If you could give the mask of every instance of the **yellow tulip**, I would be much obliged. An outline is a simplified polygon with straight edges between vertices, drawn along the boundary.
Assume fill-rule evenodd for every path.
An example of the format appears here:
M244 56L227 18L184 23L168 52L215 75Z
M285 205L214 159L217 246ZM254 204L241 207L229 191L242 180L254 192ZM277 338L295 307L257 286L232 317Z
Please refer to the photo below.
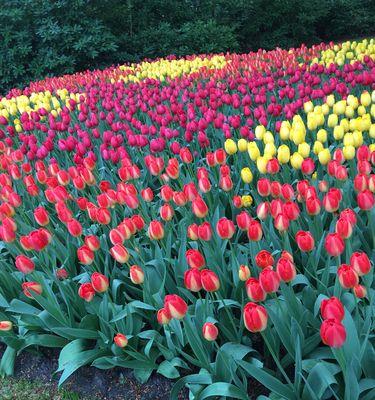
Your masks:
M330 152L328 148L326 148L319 152L318 157L319 161L322 165L326 165L331 160L331 156Z
M362 115L366 114L366 108L362 105L360 105L357 110L357 112L359 116L364 116Z
M313 150L314 154L318 155L324 148L323 144L319 141L315 141L313 146Z
M253 199L251 195L244 195L240 198L242 199L242 203L244 207L250 207L252 205L253 201Z
M354 114L354 110L352 106L347 106L345 110L345 116L349 118L353 118Z
M267 172L266 168L268 160L266 157L262 156L259 156L256 161L258 170L261 174L265 174Z
M366 91L362 93L360 97L360 103L365 107L369 106L371 103L371 97L368 91Z
M290 150L288 146L286 145L281 145L278 149L277 154L277 158L280 164L285 164L289 162L290 156Z
M328 119L327 124L329 128L332 128L338 124L338 116L335 114L330 114L328 117Z
M333 113L339 115L344 114L346 106L346 102L345 100L341 100L341 101L336 102L333 107Z
M305 158L309 157L310 153L310 145L306 142L304 142L298 145L298 153L304 158Z
M333 135L336 141L337 140L342 140L342 139L344 136L344 130L342 126L340 125L338 125L334 127Z
M369 130L369 134L372 139L375 139L375 124L371 124L371 126Z
M258 125L255 129L255 135L257 139L262 140L264 135L266 131L265 127L262 125Z
M248 145L248 152L249 156L252 161L256 161L259 156L260 156L260 152L258 147L256 143L257 142L249 142Z
M346 160L350 160L354 159L355 155L355 150L354 146L350 145L348 145L343 147L343 153L344 157Z
M354 147L358 148L359 147L363 144L363 136L361 131L354 131L353 134L354 143Z
M328 104L324 103L322 106L322 113L323 115L327 115L329 112L330 108Z
M239 140L237 144L238 146L238 150L241 152L245 152L247 149L248 144L246 140L247 139L242 138L240 139Z
M243 182L247 183L251 183L253 179L253 175L250 169L251 168L246 167L241 170L241 177L243 181Z
M274 143L267 143L264 148L264 155L270 157L268 158L272 158L275 155L277 150L276 149L276 145L275 147Z
M227 154L232 155L236 153L237 151L237 146L233 139L227 139L224 143L224 148Z
M327 131L324 129L320 129L317 133L317 140L322 143L325 143L327 140Z
M297 152L296 152L291 156L290 161L291 164L294 169L300 169L303 161L304 160L302 156Z
M328 95L326 99L326 103L329 107L333 107L333 106L335 103L335 98L333 94L329 95Z
M307 101L309 102L304 103L304 110L306 114L312 111L313 111L314 107L312 102L311 101Z
M274 138L273 134L269 131L266 131L263 137L263 141L265 144L270 143L274 143Z

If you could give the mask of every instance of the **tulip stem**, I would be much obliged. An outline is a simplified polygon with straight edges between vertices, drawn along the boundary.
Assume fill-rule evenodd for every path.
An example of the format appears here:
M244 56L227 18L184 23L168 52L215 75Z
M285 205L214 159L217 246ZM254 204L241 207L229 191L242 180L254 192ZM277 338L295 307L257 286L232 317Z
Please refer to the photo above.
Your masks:
M286 380L289 385L293 387L293 385L285 371L275 353L265 334L262 331L261 334L271 355L273 358L275 363L282 374Z
M225 303L224 299L220 296L218 292L216 292L216 295L218 299L222 303L228 317L233 328L234 336L237 336L236 332L237 332L237 330L233 319ZM237 337L237 341L239 341L239 338Z

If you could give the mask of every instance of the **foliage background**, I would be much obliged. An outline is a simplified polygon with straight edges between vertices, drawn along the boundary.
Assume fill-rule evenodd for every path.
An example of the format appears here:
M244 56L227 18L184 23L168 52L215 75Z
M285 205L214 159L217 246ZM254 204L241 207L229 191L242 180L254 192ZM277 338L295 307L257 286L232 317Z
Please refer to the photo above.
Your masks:
M5 94L9 88L25 86L31 80L41 79L49 75L57 75L107 66L118 63L138 61L144 58L154 58L160 56L232 51L246 52L260 48L271 49L277 46L290 47L303 43L310 44L324 41L368 35L373 32L375 24L375 2L370 0L160 0L5 0L0 10L0 93Z

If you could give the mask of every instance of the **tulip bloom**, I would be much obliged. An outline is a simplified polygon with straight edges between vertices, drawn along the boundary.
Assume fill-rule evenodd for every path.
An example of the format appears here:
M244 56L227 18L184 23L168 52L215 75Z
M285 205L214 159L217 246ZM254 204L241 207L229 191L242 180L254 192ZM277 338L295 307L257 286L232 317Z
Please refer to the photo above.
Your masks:
M13 325L11 321L0 321L0 333L1 331L5 332L10 331L13 329Z
M79 262L85 265L91 265L94 260L94 254L93 252L88 246L84 245L77 249L77 255Z
M164 228L161 222L159 221L153 220L155 221L151 221L148 230L148 234L151 240L160 240L164 238Z
M158 323L162 325L166 325L169 324L169 323L172 318L172 317L169 312L166 308L161 308L163 309L159 309L157 313L157 317Z
M220 286L220 282L218 277L215 272L211 270L205 269L201 271L201 280L203 289L207 291L208 292L213 292L219 290Z
M353 292L356 297L361 299L367 296L367 292L366 288L362 285L359 284L353 287Z
M208 213L208 209L207 205L201 197L196 197L192 202L192 211L195 216L199 218L205 218Z
M262 269L269 267L272 267L274 262L274 259L270 252L266 250L262 250L258 252L255 258L255 262L258 267Z
M129 254L125 247L121 244L116 244L110 249L110 253L113 258L118 262L121 264L122 264L126 263L129 259Z
M323 321L320 330L320 335L323 343L329 346L334 348L338 348L342 346L345 342L346 338L346 332L345 328L340 321L333 319L327 319Z
M201 272L197 269L191 269L184 272L184 284L187 289L193 292L199 292L202 288Z
M188 307L186 303L180 296L176 295L166 295L164 301L164 307L172 318L178 319L182 319L185 315L187 311Z
M357 194L357 202L360 209L368 211L369 210L373 208L375 204L375 195L369 190L365 190Z
M267 295L266 293L260 284L260 282L255 278L250 278L246 281L246 285L245 285L248 298L252 301L255 302L259 302L264 301Z
M187 262L190 268L194 268L199 269L203 268L205 265L205 261L204 257L199 251L194 249L189 249L191 250L187 250L185 254Z
M261 286L266 293L273 293L277 291L279 287L280 283L280 279L278 275L275 271L268 267L262 270L259 276L259 281Z
M200 240L206 241L210 241L212 237L212 230L211 226L209 222L205 222L198 226L198 236Z
M301 231L301 230L296 233L295 239L300 250L304 252L310 252L314 248L315 244L314 238L313 237L309 231Z
M143 283L144 281L145 275L143 270L140 266L136 265L134 265L130 267L130 278L133 284L138 284L138 285Z
M241 281L245 281L249 279L251 275L251 273L249 267L246 265L240 265L238 274Z
M238 228L241 230L245 231L247 230L252 219L249 214L245 211L242 211L241 213L236 216L236 220Z
M248 237L251 241L260 241L263 235L263 233L261 225L258 221L254 220L252 220L249 225L247 233Z
M88 282L81 285L78 290L78 295L87 302L91 302L95 295L95 290L91 283Z
M371 269L371 264L369 259L365 252L355 252L351 255L350 260L350 264L351 266L358 275L361 276L365 275L369 273Z
M328 299L323 299L320 306L320 311L323 319L334 319L340 321L344 320L345 312L343 305L337 297L332 297Z
M34 211L34 218L37 223L41 226L45 226L49 224L49 217L48 213L45 208L40 206L41 207L37 207Z
M253 333L258 332L265 330L267 326L268 316L266 309L263 306L250 302L245 305L243 312L244 322L245 326L249 331Z
M22 288L25 295L26 296L30 298L33 298L33 292L39 295L43 294L42 293L42 287L39 283L35 282L25 282L22 284Z
M108 290L109 282L108 278L102 274L97 272L96 272L92 274L91 278L91 282L92 286L96 292L101 293L102 293Z
M280 279L281 280L288 283L292 281L296 276L296 269L294 263L288 258L281 257L277 262L276 267L276 271Z
M217 338L219 331L218 333L218 328L212 323L208 322L203 325L202 332L203 337L208 341L215 341Z

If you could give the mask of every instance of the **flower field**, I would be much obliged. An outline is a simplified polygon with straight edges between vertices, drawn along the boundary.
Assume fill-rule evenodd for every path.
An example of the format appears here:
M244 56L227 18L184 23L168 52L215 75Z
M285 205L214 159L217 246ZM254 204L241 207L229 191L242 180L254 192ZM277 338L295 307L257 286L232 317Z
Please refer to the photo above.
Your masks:
M136 379L146 381L154 371L177 380L170 397L174 400L185 385L194 400L218 397L249 399L255 379L265 387L262 399L318 399L369 400L375 399L375 282L375 40L366 40L251 53L192 56L181 59L169 58L46 79L21 90L15 89L0 99L0 339L7 347L0 364L1 374L12 375L16 355L30 347L60 347L59 368L61 384L83 364L105 369L117 367L133 368Z

